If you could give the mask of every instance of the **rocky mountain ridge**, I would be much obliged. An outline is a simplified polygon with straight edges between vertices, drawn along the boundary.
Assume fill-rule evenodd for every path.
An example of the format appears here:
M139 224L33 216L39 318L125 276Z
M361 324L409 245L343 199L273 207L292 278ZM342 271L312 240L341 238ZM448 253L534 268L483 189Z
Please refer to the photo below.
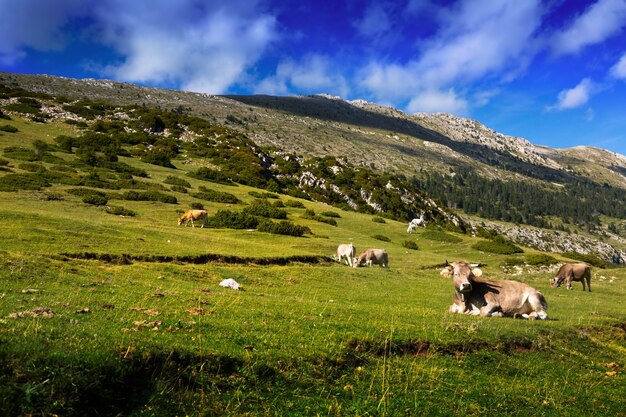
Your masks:
M0 74L0 83L75 100L88 99L121 105L135 104L197 115L245 134L257 144L289 154L305 155L309 157L341 157L354 165L410 177L422 171L453 175L458 167L474 170L489 178L537 183L538 189L553 188L581 180L626 189L626 157L602 149L587 147L556 149L535 145L526 139L501 134L476 121L445 114L406 114L398 110L360 100L348 101L327 94L282 97L266 96L220 96L145 87L105 80L80 80L42 75ZM578 242L570 248L529 229L523 233L507 232L516 228L511 227L501 231L519 243L550 251L566 251L570 249L582 253L599 252L605 260L613 258L623 245L615 235L609 238L572 235L567 240ZM588 243L590 238L600 245ZM547 247L544 242L556 242Z

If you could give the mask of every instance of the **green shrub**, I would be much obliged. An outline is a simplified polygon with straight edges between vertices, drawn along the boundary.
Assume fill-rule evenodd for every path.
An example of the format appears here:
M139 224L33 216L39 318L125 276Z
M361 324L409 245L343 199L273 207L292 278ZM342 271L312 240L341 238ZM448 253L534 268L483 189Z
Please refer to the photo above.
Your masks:
M321 216L335 218L341 218L340 214L336 212L332 211L325 211L320 213Z
M171 191L183 193L188 193L188 192L187 188L178 185L174 185L170 187Z
M285 206L295 208L305 208L304 204L301 202L297 200L288 200L285 202Z
M38 160L37 156L33 150L21 147L15 146L9 146L4 149L4 156L8 158L27 161L32 162Z
M18 168L26 171L33 172L43 173L47 171L47 169L42 165L38 163L25 162L18 165Z
M137 215L134 211L118 206L107 206L105 209L106 212L113 215L123 216L128 217L133 217Z
M258 226L259 222L257 218L247 213L228 210L220 210L213 216L208 216L207 220L207 224L209 227L218 228L245 229L254 229Z
M203 204L199 202L193 202L190 204L190 208L192 209L199 210L203 210L205 209Z
M156 201L171 204L177 204L177 200L175 196L173 196L156 191L150 191L140 192L132 190L126 192L121 195L124 200L135 201Z
M181 187L187 188L191 188L191 184L187 181L186 180L169 174L163 182L167 184L174 185Z
M419 249L418 246L415 241L411 240L406 240L402 242L402 246L408 249L414 250L418 250Z
M15 127L11 125L6 124L4 125L0 125L0 131L8 132L10 133L14 133L18 132L18 129Z
M427 230L421 234L420 237L430 240L435 241L446 243L458 243L462 242L462 239L439 230Z
M142 161L149 164L161 166L169 168L176 168L172 163L170 157L167 153L155 148L149 151L144 155L141 158Z
M221 171L205 167L202 167L195 171L189 172L187 175L194 178L206 181L218 183L223 184L233 184L229 177L222 173Z
M106 194L104 192L97 190L89 188L75 188L67 190L66 191L67 193L73 195L81 197L83 197L91 195L96 195L101 197L106 198Z
M517 253L523 253L523 250L509 241L508 241L501 236L496 236L493 240L483 241L477 243L472 246L473 249L480 251L498 254L509 255Z
M206 188L201 186L198 192L191 194L192 197L203 200L208 201L229 204L237 204L241 202L235 195Z
M310 231L307 227L295 224L291 221L283 220L279 222L274 222L268 219L264 219L260 221L258 226L258 230L262 232L299 237Z
M280 219L287 219L287 212L279 208L273 206L264 200L256 200L249 206L244 209L244 212L254 216L258 216L267 218Z
M387 221L383 218L378 216L374 216L372 219L372 221L376 223L380 223L385 224L386 222Z
M274 199L279 199L278 195L273 193L265 192L250 191L248 194L256 198L261 199L267 199L265 198Z
M376 234L376 235L371 236L375 239L386 242L390 242L392 240L388 237L380 234Z
M106 205L108 201L106 197L98 194L89 194L82 197L82 201L87 204L95 205L100 206Z
M557 259L547 254L540 253L538 254L531 254L525 255L525 262L529 265L537 266L542 265L553 265L559 263Z
M331 218L323 217L319 215L316 215L314 210L312 209L306 209L304 215L303 213L302 218L313 220L324 223L329 224L333 226L337 226L337 223L335 219Z
M39 190L42 188L50 186L48 182L42 175L30 173L22 174L10 173L0 177L0 191L34 190Z

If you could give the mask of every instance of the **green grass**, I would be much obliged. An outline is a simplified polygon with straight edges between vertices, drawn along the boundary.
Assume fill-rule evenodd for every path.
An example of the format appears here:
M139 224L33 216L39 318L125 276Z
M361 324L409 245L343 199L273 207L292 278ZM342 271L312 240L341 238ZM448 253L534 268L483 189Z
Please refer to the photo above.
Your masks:
M305 217L300 204L286 204L287 220L310 229L314 234L295 237L244 230L177 226L178 213L196 200L190 194L171 192L178 203L120 200L106 190L110 205L133 211L132 217L109 214L106 208L83 203L80 196L68 192L77 187L57 184L38 190L0 191L0 415L277 415L327 416L484 415L620 415L624 410L626 334L623 301L626 294L626 269L594 269L593 292L550 288L551 273L530 272L510 277L500 266L512 257L472 249L478 238L426 229L410 236L419 243L419 251L404 248L407 224L387 219L383 223L373 222L371 215L342 211L336 226ZM480 262L486 279L518 279L540 290L548 300L550 321L531 321L460 316L447 313L453 298L452 281L439 275L439 265L447 259ZM214 255L275 259L331 256L339 243L353 242L358 251L381 245L375 236L386 236L391 268L352 268L332 262L270 265L165 261L167 257ZM156 185L174 177L184 179L194 191L207 182L186 175L185 168L174 169L146 164L132 157L119 159L150 174L146 181ZM0 145L29 147L32 140L59 135L55 123L42 126L15 118L19 130ZM244 204L204 203L210 217L223 209L241 210L262 191L250 187L210 183L211 189L233 195ZM113 260L129 255L147 261L107 262L66 255L98 254ZM52 310L54 316L12 318L14 314L34 311L38 306ZM220 288L219 282L230 277L238 281L245 291ZM321 214L329 209L323 204L306 200L306 208ZM552 260L544 256L523 254L529 264ZM5 156L13 170L21 161ZM278 194L285 203L299 200ZM52 152L56 156L73 159L73 155ZM0 170L0 178L13 174Z

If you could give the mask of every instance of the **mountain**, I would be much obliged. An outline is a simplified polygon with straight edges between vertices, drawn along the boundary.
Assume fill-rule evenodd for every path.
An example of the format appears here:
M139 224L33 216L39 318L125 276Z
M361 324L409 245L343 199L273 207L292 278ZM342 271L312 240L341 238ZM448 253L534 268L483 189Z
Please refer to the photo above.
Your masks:
M455 210L474 227L485 225L533 246L531 236L540 236L533 227L555 233L583 235L620 252L626 235L626 157L609 151L588 147L557 149L534 145L528 140L501 134L476 121L445 114L407 114L395 109L358 100L348 101L329 95L289 96L219 96L145 87L105 80L80 80L49 76L0 73L0 85L64 98L68 101L85 100L108 103L120 106L135 105L199 117L245 135L259 148L254 151L269 166L277 160L295 160L302 167L309 158L332 159L330 173L321 174L325 169L301 171L291 180L316 198L325 198L330 203L340 202L354 209L359 207L358 199L364 199L373 211L384 211L370 191L361 189L360 195L352 195L335 182L336 173L356 169L367 169L384 176L381 187L401 195L404 202L415 207L405 213L415 215L437 205L437 211L430 214L456 222ZM604 259L615 260L615 252L597 249ZM422 191L419 199L414 192L408 197L409 184ZM553 249L567 252L567 245L559 245L557 237ZM572 246L571 251L584 251L588 244ZM528 233L507 233L520 227ZM544 238L537 238L534 246L538 247ZM389 178L396 178L405 182L392 183Z

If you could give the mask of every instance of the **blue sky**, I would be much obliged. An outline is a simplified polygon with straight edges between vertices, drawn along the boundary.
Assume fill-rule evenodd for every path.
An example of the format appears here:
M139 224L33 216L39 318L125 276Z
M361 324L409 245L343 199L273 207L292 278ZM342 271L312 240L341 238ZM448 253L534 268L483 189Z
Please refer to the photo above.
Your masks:
M626 0L393 0L228 0L0 0L0 72L40 73L79 78L104 78L144 85L218 94L267 94L280 95L327 93L351 100L360 99L394 107L409 113L440 111L473 118L502 133L526 138L534 143L560 148L581 145L599 146L626 155Z

